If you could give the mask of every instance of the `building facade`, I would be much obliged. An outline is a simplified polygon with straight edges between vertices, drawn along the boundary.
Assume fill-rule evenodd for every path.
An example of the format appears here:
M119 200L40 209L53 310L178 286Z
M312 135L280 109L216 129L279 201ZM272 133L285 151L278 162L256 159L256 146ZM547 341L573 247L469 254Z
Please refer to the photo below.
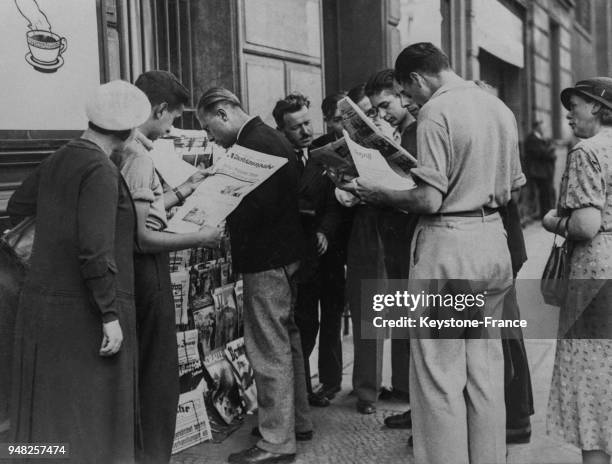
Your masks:
M38 0L38 4L59 36L64 33L67 46L55 65L33 67L24 37L29 21L9 2L3 2L0 14L9 20L22 47L10 51L14 64L0 72L3 81L16 90L7 101L22 102L17 112L0 117L0 216L14 187L46 156L85 127L84 116L70 107L81 103L83 96L97 83L119 78L131 81L147 69L166 69L176 74L192 92L192 102L181 123L186 128L198 128L193 108L200 94L209 86L224 86L238 94L250 113L259 114L272 125L271 111L275 101L294 89L311 97L316 133L324 130L319 106L324 95L354 86L379 69L392 66L401 48L416 41L431 41L447 52L456 71L466 79L483 80L490 84L516 115L521 137L525 136L535 118L543 120L546 134L562 141L570 136L558 98L559 91L576 80L593 75L612 75L612 4L606 0L67 0L60 2Z

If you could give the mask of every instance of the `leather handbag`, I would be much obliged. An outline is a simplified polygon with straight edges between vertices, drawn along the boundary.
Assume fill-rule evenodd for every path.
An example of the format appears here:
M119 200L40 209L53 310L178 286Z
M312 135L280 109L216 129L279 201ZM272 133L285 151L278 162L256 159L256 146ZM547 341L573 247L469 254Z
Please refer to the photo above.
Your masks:
M543 272L540 287L545 303L554 306L561 306L565 299L567 288L568 269L567 246L567 239L560 244L557 243L557 237L559 235L559 227L563 218L561 218L557 223L551 251Z
M23 264L28 265L32 252L35 234L35 216L30 216L23 220L18 225L4 233L1 238L3 242L11 248L17 257Z

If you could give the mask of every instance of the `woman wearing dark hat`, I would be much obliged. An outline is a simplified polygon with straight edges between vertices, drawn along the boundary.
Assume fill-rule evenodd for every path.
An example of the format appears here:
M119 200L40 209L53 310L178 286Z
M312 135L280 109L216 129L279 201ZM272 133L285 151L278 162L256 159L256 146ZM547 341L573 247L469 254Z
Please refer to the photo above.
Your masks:
M150 112L148 98L128 82L114 81L98 88L86 109L89 127L80 138L70 142L44 161L34 173L25 180L9 201L8 212L14 218L35 215L37 227L30 270L23 288L16 322L10 441L24 443L67 443L66 454L58 456L75 463L134 463L136 419L136 342L132 250L134 239L134 208L117 168L108 158L113 150L121 147L131 137L134 128L146 120Z
M569 283L566 298L561 308L557 348L549 401L548 420L549 432L580 448L584 464L609 463L612 450L612 288L610 281L612 277L612 78L593 78L579 82L561 93L561 101L569 112L567 118L575 136L581 139L569 153L566 168L562 178L557 210L552 210L543 218L543 225L550 232L557 230L567 238L569 246Z

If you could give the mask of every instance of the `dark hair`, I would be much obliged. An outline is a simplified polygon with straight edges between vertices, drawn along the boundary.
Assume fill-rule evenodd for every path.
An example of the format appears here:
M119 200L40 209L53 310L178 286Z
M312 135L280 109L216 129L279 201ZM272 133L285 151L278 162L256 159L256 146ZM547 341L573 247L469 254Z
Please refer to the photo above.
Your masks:
M323 100L321 105L321 109L324 117L329 120L333 118L335 111L336 113L337 105L338 101L345 97L348 94L344 91L334 94L326 96Z
M163 103L167 103L169 111L175 110L182 105L188 105L190 96L189 92L172 73L160 70L146 71L138 77L134 85L144 92L148 98L152 106L154 107Z
M395 74L393 69L385 69L374 74L370 77L365 85L365 94L369 97L377 94L385 90L390 90L395 92L395 85L394 74Z
M110 130L102 128L93 123L94 122L88 121L88 127L92 130L100 134L110 136L114 136L122 141L126 141L131 135L132 129L123 130L117 131L119 130Z
M230 91L222 87L214 87L207 90L200 98L196 108L198 113L202 112L206 112L206 113L214 111L219 104L226 104L232 107L242 108L240 101L236 95Z
M310 108L310 102L308 98L300 93L296 92L293 92L277 102L272 112L273 117L276 123L278 128L283 128L284 124L284 114L293 113L298 111L303 107Z
M365 90L365 83L361 83L350 89L347 95L355 104L358 104L362 99L366 97Z
M449 58L438 48L428 42L421 42L406 47L398 56L395 63L395 77L399 83L410 81L410 74L413 72L420 72L430 74L437 74L442 71L450 68Z

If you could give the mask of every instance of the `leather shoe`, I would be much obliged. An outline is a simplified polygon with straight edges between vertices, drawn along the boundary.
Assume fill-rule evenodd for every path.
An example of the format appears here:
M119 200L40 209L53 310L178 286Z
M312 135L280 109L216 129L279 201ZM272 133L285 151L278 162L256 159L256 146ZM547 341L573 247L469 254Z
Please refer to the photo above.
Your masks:
M376 412L376 407L373 403L362 401L358 401L356 407L358 412L362 414L372 414Z
M282 454L269 452L254 446L254 447L246 449L240 452L231 454L228 458L228 462L231 464L270 464L291 463L295 461L296 454Z
M330 405L330 402L328 398L318 393L313 393L308 396L308 401L310 406L317 407L326 407Z
M529 425L522 428L513 429L507 428L506 431L506 444L525 444L530 442L531 432L531 426Z
M295 432L295 436L297 441L308 441L312 440L313 436L313 431L311 430L309 431ZM258 427L254 427L251 432L251 435L256 436L254 437L262 438L261 432L260 431Z
M407 412L390 416L384 419L384 423L388 428L401 429L411 429L412 425L411 415L411 411L407 411Z
M325 397L329 400L331 400L335 397L337 393L341 391L341 386L339 385L334 386L321 384L314 390L314 394Z
M378 399L382 401L386 401L397 400L402 401L409 402L410 397L408 392L406 392L399 390L387 387L382 387L379 395Z

